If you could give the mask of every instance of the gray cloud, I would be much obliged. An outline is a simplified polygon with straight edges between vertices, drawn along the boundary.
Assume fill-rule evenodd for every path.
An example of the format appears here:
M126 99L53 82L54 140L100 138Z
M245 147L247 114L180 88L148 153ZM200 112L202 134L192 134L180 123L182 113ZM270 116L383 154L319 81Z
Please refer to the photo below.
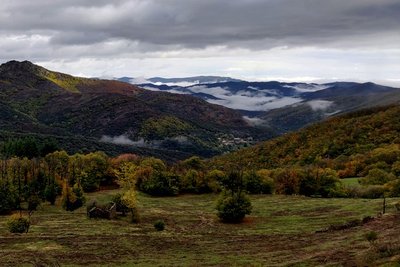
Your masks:
M164 46L176 46L184 48L201 48L211 45L222 45L262 49L284 45L291 46L336 43L343 39L362 40L363 36L375 35L390 38L395 33L399 34L400 15L400 3L396 0L323 0L300 0L296 1L286 0L201 0L170 0L158 1L154 0L82 1L59 0L55 1L44 0L32 1L28 0L5 1L0 9L1 34L37 34L49 36L50 46L77 45L85 45L121 39L144 44L151 44L148 49L160 49ZM379 41L378 37L373 43Z
M238 74L256 76L293 76L294 68L298 71L304 67L312 66L313 70L298 75L328 78L354 73L353 78L363 79L377 73L375 65L388 66L376 79L388 80L397 78L399 65L391 59L399 54L400 32L400 2L396 0L220 0L76 0L3 0L0 6L0 60L27 59L53 67L60 71L71 71L72 65L81 72L97 75L106 68L121 73L129 65L131 70L146 69L171 74L166 70L186 65L182 69L194 68L192 75L216 73L211 67L218 65L222 68L237 70L243 69L243 73L232 72ZM341 54L333 59L322 57L318 50L335 49ZM209 65L197 59L197 58L238 58L225 66L222 60L209 60ZM316 49L314 56L295 51L303 47ZM361 64L350 67L346 60L349 49L352 62ZM186 62L171 61L165 62L165 58L183 58ZM383 57L379 54L377 63L373 57L383 50L389 52ZM260 51L273 51L260 58ZM196 63L186 63L197 57ZM274 61L263 64L272 57ZM257 59L261 61L245 63ZM138 59L129 62L125 59ZM273 58L278 52L279 58ZM322 68L325 73L318 73ZM232 74L225 71L221 74ZM154 58L159 61L148 60Z

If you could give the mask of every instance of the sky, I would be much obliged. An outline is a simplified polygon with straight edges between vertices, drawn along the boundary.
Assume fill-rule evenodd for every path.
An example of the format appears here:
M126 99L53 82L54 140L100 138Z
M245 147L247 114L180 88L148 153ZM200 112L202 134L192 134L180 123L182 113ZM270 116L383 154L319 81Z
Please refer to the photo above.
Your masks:
M81 76L106 78L127 76L132 77L180 77L202 75L219 75L257 81L266 80L317 82L340 80L353 81L371 81L400 86L400 0L112 0L1 0L0 11L0 63L12 60L28 60L53 70Z

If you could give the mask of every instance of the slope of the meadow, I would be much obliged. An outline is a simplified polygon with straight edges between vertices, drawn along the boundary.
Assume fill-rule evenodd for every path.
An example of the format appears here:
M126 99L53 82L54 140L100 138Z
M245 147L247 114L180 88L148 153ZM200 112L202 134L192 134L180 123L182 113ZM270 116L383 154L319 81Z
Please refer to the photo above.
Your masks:
M97 266L103 264L110 266L129 266L136 264L144 266L306 266L327 265L334 266L377 265L394 266L400 260L399 247L400 216L396 215L393 205L399 199L388 199L388 214L373 220L363 225L342 230L318 232L332 225L341 224L368 216L376 216L381 209L382 200L350 199L318 199L295 196L252 196L253 212L242 224L223 224L218 221L214 210L216 195L186 195L177 197L159 198L139 195L141 222L137 224L129 224L125 218L114 220L95 220L87 218L84 207L70 214L57 207L44 205L33 216L34 223L28 234L11 234L6 231L5 225L6 217L0 217L0 266L32 265L37 266ZM117 191L103 191L88 196L104 201ZM153 222L162 218L166 223L166 229L160 233L153 229ZM371 245L364 236L371 231L377 232L378 240Z

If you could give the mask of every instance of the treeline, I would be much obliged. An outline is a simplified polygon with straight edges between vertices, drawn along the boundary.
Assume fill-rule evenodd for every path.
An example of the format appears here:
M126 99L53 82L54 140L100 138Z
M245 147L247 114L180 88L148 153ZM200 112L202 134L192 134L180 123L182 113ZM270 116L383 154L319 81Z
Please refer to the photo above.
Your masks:
M155 196L169 196L188 193L200 194L204 193L219 192L226 188L230 177L240 176L241 186L241 191L252 194L298 194L307 196L328 197L364 197L373 198L385 196L400 196L400 145L387 145L373 150L369 152L348 157L344 155L333 160L323 159L305 166L289 166L281 168L261 169L252 168L240 160L234 163L228 163L220 168L210 168L210 162L194 157L169 165L157 158L145 158L132 154L125 154L112 158L101 152L69 155L64 151L57 151L49 153L43 157L38 152L37 157L28 158L26 154L23 158L16 155L9 157L3 156L0 165L0 215L16 209L20 209L23 204L34 206L44 200L54 204L59 196L63 205L66 210L72 210L81 206L84 202L83 193L99 190L103 187L111 187L121 186L121 181L128 179L136 184L128 187ZM363 186L356 188L344 186L340 178L361 176L360 182Z
M14 156L17 157L25 157L29 159L33 158L42 157L52 152L59 150L58 142L54 139L45 139L43 142L33 137L26 137L24 138L16 139L12 139L5 141L0 144L0 155L4 158L9 158Z
M307 192L307 194L318 194L324 196L330 186L334 187L337 180L337 175L324 170L317 174L310 172L305 180L315 176L318 182L313 188L315 191L306 190L300 191L286 179L289 177L286 172L273 172L266 170L242 171L239 167L229 172L208 169L206 162L196 156L172 165L167 165L164 161L154 158L142 158L132 154L125 154L112 158L101 152L69 155L64 151L55 151L43 157L31 158L25 157L21 158L17 157L3 158L0 165L0 213L4 214L21 207L22 203L48 201L54 205L57 196L62 196L63 201L68 201L76 199L80 192L92 192L108 186L119 186L121 181L126 177L135 182L135 188L150 195L161 196L168 196L189 193L199 194L203 193L220 192L223 188L221 180L226 184L227 177L232 176L232 172L239 173L242 178L243 191L256 194L270 194L274 192L280 193L291 194ZM74 204L62 203L67 210L73 210Z

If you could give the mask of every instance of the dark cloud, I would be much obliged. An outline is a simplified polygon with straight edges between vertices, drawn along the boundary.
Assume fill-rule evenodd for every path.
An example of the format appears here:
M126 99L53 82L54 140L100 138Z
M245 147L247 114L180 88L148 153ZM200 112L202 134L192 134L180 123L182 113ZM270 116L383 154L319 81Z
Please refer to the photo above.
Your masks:
M288 45L292 46L336 43L340 39L351 38L355 46L359 37L372 34L382 38L400 34L400 3L396 0L296 0L182 0L128 0L108 1L34 0L7 1L0 8L1 34L34 34L46 32L50 39L50 44L54 46L71 45L85 45L119 39L153 45L151 49L163 49L160 47L173 45L185 48L201 48L212 45L236 46L254 49L266 49L276 46Z
M136 75L142 76L155 75L169 76L211 74L268 79L312 79L317 78L371 80L382 80L398 82L400 44L400 0L112 0L0 0L0 61L27 59L61 71L89 76Z

